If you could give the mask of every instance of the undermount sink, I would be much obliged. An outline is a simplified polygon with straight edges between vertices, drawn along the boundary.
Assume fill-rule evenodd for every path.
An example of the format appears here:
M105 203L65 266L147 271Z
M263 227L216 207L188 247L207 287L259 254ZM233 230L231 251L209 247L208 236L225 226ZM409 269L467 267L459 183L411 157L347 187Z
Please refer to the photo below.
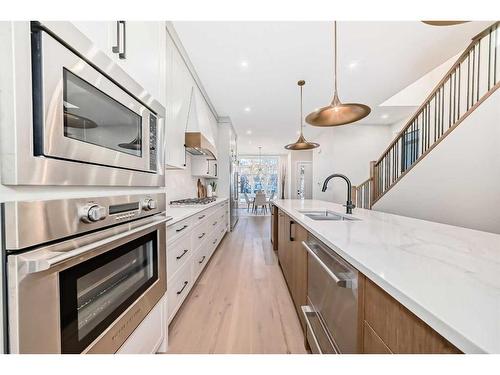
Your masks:
M322 221L359 221L360 219L348 216L343 215L333 211L325 210L310 210L306 211L298 211L313 220Z

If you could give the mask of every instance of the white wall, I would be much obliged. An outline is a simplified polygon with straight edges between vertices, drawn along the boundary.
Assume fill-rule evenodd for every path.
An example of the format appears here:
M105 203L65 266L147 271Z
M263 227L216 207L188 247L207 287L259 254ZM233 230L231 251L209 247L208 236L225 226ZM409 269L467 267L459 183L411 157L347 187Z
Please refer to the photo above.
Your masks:
M485 231L500 233L500 149L499 145L500 135L500 90L498 90L484 102L445 139L439 144L387 193L375 204L374 209L381 211Z
M353 185L357 185L369 178L369 162L377 159L389 144L392 138L391 127L386 125L359 125L352 124L339 127L325 129L320 136L315 138L315 142L320 143L320 148L313 150L313 199L325 200L343 204L346 200L346 183L339 180L331 180L325 193L321 192L323 182L327 176L333 173L345 174L351 181Z
M425 100L431 91L436 87L439 82L458 59L461 54L460 52L426 74L416 81L394 95L381 104L380 105L381 107L388 106L420 106Z

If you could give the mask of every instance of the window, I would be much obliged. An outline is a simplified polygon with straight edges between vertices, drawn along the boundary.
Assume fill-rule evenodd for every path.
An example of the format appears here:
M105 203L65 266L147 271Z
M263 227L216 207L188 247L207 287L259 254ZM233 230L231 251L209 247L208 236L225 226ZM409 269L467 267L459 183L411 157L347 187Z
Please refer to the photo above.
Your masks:
M245 203L244 192L250 195L254 194L258 191L262 191L266 193L266 195L276 197L278 194L278 185L279 157L273 156L263 156L260 158L257 156L249 156L245 157L241 157L239 163L239 176L238 189L241 203Z
M415 131L406 132L402 138L401 163L401 172L403 172L411 166L415 162L418 157L419 143L419 135L418 130L413 130Z

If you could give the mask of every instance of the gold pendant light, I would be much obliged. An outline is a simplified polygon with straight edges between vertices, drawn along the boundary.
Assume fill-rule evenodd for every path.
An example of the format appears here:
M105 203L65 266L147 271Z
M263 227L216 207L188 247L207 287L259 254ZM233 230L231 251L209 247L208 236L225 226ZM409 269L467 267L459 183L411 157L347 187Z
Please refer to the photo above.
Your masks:
M337 126L348 124L360 120L368 115L371 111L370 107L363 104L355 103L342 103L338 97L337 86L337 28L336 21L334 21L334 96L330 105L321 108L309 114L306 118L306 122L314 126L322 127Z
M319 143L309 142L304 138L303 133L303 108L302 110L303 104L303 87L305 84L305 80L301 80L297 83L300 88L300 123L299 121L300 127L300 135L297 141L294 143L286 145L285 148L289 150L306 150L313 149L319 147Z
M433 26L451 26L466 23L471 21L431 21L429 20L425 21L424 19L423 23Z

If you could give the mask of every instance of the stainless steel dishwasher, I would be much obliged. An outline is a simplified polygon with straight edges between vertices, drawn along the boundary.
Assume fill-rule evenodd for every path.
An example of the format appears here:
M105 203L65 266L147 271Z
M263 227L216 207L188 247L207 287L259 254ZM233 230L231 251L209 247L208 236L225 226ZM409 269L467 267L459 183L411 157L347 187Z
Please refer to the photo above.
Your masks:
M308 281L307 306L301 306L307 325L307 331L306 336L312 352L318 354L358 353L358 271L315 237L309 234L307 241L301 242L308 253Z

